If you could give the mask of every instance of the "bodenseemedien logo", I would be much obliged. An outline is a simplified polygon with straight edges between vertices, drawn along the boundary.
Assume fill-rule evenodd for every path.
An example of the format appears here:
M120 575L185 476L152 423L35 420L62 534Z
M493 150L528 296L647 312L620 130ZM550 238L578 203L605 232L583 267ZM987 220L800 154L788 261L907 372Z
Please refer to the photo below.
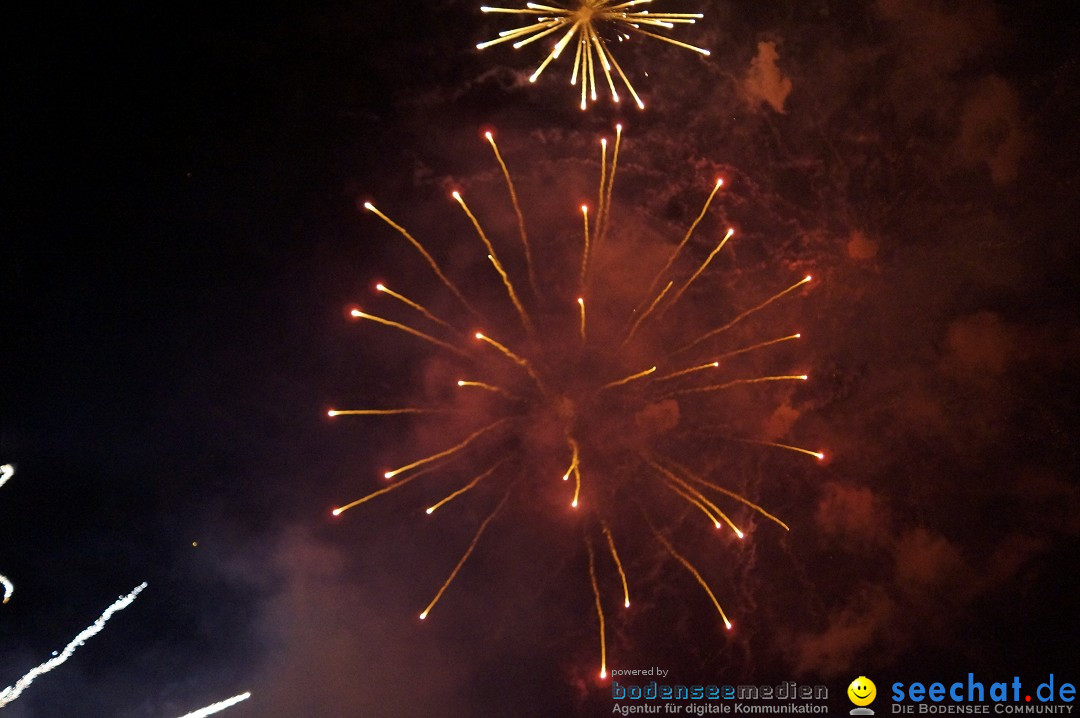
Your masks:
M612 713L625 716L639 714L694 715L698 716L728 714L732 716L768 714L808 714L825 715L829 714L828 689L825 685L801 685L791 680L775 685L723 685L679 684L670 679L666 670L658 668L643 669L613 669L611 674L625 681L624 676L657 676L668 679L663 682L652 680L643 685L613 680L611 685Z
M870 679L864 676L860 676L849 684L847 691L848 698L856 707L850 711L850 715L874 715L874 711L868 707L874 700L876 696L876 686Z

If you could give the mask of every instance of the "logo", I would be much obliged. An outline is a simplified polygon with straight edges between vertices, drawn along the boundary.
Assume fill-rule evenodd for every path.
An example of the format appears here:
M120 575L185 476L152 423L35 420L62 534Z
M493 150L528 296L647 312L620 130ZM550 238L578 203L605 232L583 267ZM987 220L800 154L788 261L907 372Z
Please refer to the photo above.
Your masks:
M1065 682L1051 673L1047 681L1039 684L1035 690L1023 686L1019 676L1013 675L1011 682L1001 681L986 683L976 679L974 673L967 673L967 681L956 681L950 684L939 682L913 682L909 684L898 682L892 684L892 713L907 714L979 714L1072 713L1077 688L1073 683Z
M848 686L847 693L848 697L856 707L850 711L850 715L874 715L874 711L866 706L870 705L874 700L876 696L876 686L871 680L864 676L859 676Z

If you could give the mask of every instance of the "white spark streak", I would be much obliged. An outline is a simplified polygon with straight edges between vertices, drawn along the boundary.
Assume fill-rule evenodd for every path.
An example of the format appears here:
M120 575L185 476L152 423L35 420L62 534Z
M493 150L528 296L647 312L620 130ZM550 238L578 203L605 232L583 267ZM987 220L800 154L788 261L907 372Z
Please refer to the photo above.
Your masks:
M3 598L0 603L7 603L10 599L14 591L14 584L5 576L0 573L0 583L3 587ZM5 464L0 467L0 488L15 474L15 469L13 465L9 464Z
M249 691L244 693L208 706L193 712L181 716L181 718L202 718L219 712L247 699L252 695Z
M121 597L115 602L92 624L81 632L59 653L49 660L33 669L11 686L0 691L0 709L18 698L25 689L38 677L48 672L62 664L80 647L89 639L103 630L105 624L113 614L129 606L143 589L148 585L144 582L135 588L131 593Z

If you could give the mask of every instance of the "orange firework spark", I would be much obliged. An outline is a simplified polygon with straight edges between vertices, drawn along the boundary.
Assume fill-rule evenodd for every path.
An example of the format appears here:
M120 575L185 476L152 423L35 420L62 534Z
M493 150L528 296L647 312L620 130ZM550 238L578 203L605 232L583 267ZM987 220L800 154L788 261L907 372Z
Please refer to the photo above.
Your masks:
M811 281L809 276L780 291L762 290L708 330L681 318L698 294L709 291L709 269L735 233L729 228L707 244L705 258L688 267L679 257L696 249L689 243L724 182L717 179L698 214L651 281L643 281L619 314L604 279L612 264L597 260L597 251L611 231L611 194L620 148L621 126L610 158L606 139L601 145L597 211L580 206L579 241L569 262L551 267L537 262L544 253L528 242L524 215L506 163L490 132L486 134L509 190L520 240L493 241L459 191L452 192L480 241L477 251L487 259L485 301L505 304L481 313L477 278L458 286L417 238L370 203L364 205L412 245L450 296L440 305L461 308L450 320L379 283L378 291L422 317L421 328L354 309L352 315L415 339L461 369L452 398L426 407L330 409L330 417L454 417L468 428L439 432L449 437L429 455L417 457L382 475L392 482L332 510L336 516L413 482L459 461L477 465L455 489L431 495L427 515L472 499L486 505L487 512L454 568L419 615L425 620L453 582L515 494L530 486L529 502L558 495L582 526L600 636L601 678L606 678L605 584L617 574L622 606L629 609L634 567L623 561L616 538L661 549L683 567L705 592L726 629L733 627L722 605L722 595L677 545L657 513L673 506L680 517L688 510L695 521L702 515L723 535L746 540L745 526L757 516L789 529L783 521L698 468L687 467L672 457L684 455L662 429L644 428L652 416L684 405L702 408L705 416L730 392L759 392L775 385L809 380L803 372L748 375L727 367L729 360L791 344L803 335L794 332L720 346L727 331ZM822 460L825 453L764 437L711 435L709 440L763 447ZM534 456L521 448L526 436L553 436L561 475L549 468L550 455ZM469 334L459 329L475 319L493 328ZM524 474L539 475L540 481L517 481ZM544 283L545 269L560 281ZM627 508L645 521L624 518ZM565 292L569 278L576 278L571 295ZM460 406L469 397L469 411Z
M615 77L619 78L639 108L644 109L645 105L612 52L605 38L623 40L633 35L645 36L708 56L708 50L673 39L657 32L670 30L679 24L692 24L704 16L699 13L656 13L634 8L650 4L653 0L578 0L567 7L557 3L545 4L527 3L525 8L481 7L481 12L517 15L534 18L532 24L500 32L497 38L476 45L480 50L503 43L511 43L515 50L550 36L559 38L529 79L533 83L572 43L576 48L570 83L574 87L580 83L580 107L587 110L588 102L598 100L597 66L599 67L614 102L620 102Z

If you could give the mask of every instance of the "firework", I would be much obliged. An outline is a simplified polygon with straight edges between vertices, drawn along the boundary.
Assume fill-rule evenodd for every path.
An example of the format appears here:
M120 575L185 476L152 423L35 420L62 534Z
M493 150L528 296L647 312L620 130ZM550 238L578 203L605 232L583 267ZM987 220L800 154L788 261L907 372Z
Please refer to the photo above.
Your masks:
M3 596L0 603L6 604L10 599L14 591L14 584L5 576L0 573L0 584L3 588ZM0 488L15 474L15 469L13 465L9 464L0 465Z
M246 692L241 694L205 707L200 709L186 714L180 718L203 718L222 711L250 698L251 692Z
M565 492L566 505L582 527L600 638L600 678L607 677L605 590L617 573L622 607L629 609L633 578L620 554L620 543L669 555L704 590L726 630L733 627L716 590L675 541L673 528L689 515L691 521L702 515L721 535L744 541L744 526L757 515L788 531L788 525L761 506L671 457L688 453L679 447L680 435L707 432L708 444L757 446L824 460L824 453L763 437L724 435L703 427L651 428L657 414L678 415L680 406L705 407L698 415L711 415L720 398L732 391L764 392L769 386L808 381L807 373L740 375L726 364L747 354L773 351L802 337L800 332L724 345L728 331L811 281L809 276L767 298L749 299L750 309L732 309L733 318L702 333L700 322L684 322L681 315L702 296L712 306L708 271L735 233L725 230L700 260L686 267L692 237L724 182L717 180L698 215L651 282L629 298L613 299L614 283L603 281L612 264L597 254L611 239L612 187L619 157L621 126L612 153L602 140L597 211L581 206L580 245L574 245L571 261L542 263L544 253L528 243L524 216L506 164L490 132L485 134L506 179L522 242L497 247L457 190L451 196L465 212L491 264L485 302L502 302L502 309L470 298L449 278L432 254L406 229L369 203L365 206L411 244L451 296L439 304L462 311L448 319L379 284L378 291L423 317L423 328L353 310L350 315L419 340L463 372L456 392L429 407L329 410L330 417L403 415L447 423L438 434L449 437L433 452L382 474L391 483L331 511L336 516L436 472L448 473L456 463L470 466L459 488L430 497L427 515L466 495L488 508L462 556L419 616L426 620L512 499L527 486L533 504ZM563 482L555 482L549 452L522 450L529 436L553 436ZM470 334L458 329L473 320L494 327ZM514 269L529 276L524 294L514 283ZM481 400L482 410L463 408L464 395ZM564 292L568 277L576 277L573 295ZM464 286L476 293L477 278ZM491 310L482 314L470 301Z
M515 50L550 36L559 38L528 80L535 82L548 66L560 57L571 44L576 48L570 82L571 86L580 86L580 107L587 110L588 102L598 100L597 66L599 68L614 102L620 101L615 79L616 74L639 108L644 109L645 105L610 49L608 39L623 41L633 35L649 37L708 56L708 50L673 39L657 32L669 30L680 24L693 24L704 15L697 13L654 13L633 8L650 4L653 0L578 0L567 5L526 3L525 8L481 7L481 12L517 15L533 18L532 24L500 32L497 38L476 45L481 50L498 44L511 43Z
M0 691L0 709L20 697L22 693L35 679L61 665L73 655L77 648L81 647L88 640L102 631L113 614L128 607L148 585L144 582L131 591L128 595L122 596L103 612L101 616L92 624L82 631L59 652L50 659L31 670L14 684Z

